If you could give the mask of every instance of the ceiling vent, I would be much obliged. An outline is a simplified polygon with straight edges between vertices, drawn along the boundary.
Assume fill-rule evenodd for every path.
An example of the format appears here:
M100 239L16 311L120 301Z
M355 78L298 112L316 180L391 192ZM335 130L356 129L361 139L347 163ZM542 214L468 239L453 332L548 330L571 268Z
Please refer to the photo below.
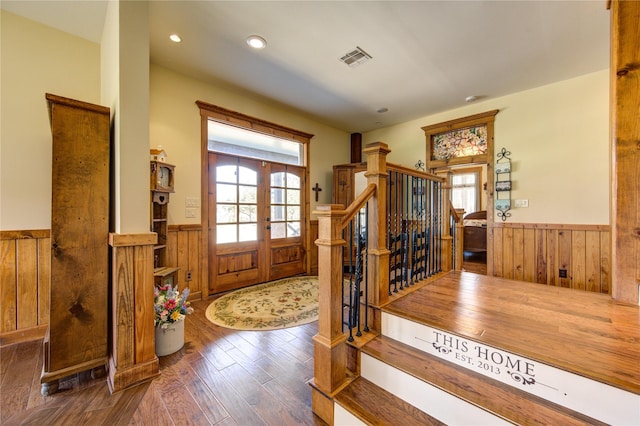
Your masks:
M367 53L362 49L360 47L356 47L354 50L342 56L339 60L351 67L355 67L373 58Z

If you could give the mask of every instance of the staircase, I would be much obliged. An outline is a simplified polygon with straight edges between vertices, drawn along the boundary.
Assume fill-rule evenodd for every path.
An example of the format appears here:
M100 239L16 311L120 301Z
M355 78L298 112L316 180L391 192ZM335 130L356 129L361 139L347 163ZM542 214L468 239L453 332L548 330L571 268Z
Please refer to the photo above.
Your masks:
M397 299L382 308L382 333L359 348L357 357L359 376L334 396L334 425L408 425L415 424L486 425L509 424L589 424L640 425L640 307L615 303L607 296L464 273L451 272L404 297Z

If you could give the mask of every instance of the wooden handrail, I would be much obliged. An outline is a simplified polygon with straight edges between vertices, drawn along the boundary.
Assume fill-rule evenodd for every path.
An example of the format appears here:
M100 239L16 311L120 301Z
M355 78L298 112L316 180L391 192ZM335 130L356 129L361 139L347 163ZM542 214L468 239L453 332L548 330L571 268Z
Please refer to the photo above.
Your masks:
M455 222L457 223L461 223L462 219L458 214L450 199L448 201L449 205L449 209L451 214L451 216L453 216Z
M341 226L343 230L349 223L357 213L368 201L376 192L376 184L369 184L365 189L350 205L345 211Z
M433 174L418 170L407 168L407 167L391 163L387 163L387 171L397 171L407 175L434 181L445 182L445 178Z

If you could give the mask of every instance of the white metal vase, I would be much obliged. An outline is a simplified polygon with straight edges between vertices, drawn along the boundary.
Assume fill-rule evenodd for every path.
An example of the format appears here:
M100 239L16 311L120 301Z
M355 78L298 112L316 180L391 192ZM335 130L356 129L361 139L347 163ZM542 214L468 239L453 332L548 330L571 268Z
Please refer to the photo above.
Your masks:
M171 354L181 349L184 344L184 319L170 324L166 328L156 327L155 330L155 351L157 356L163 356Z

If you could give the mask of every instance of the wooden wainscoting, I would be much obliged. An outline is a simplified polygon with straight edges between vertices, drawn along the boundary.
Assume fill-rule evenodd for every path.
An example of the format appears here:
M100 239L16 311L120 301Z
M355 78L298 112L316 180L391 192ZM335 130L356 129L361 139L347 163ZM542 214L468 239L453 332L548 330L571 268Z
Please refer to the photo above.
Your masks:
M50 241L50 230L37 230L0 231L0 346L44 337L48 325L49 315L51 242ZM206 297L206 254L201 252L200 240L203 228L199 225L173 225L169 227L168 244L168 256L171 264L179 267L178 284L180 289L189 287L191 292L189 300L199 300ZM187 274L190 270L192 279L187 282Z
M200 238L202 238L202 225L169 225L168 230L167 242L168 250L168 265L180 268L178 275L178 286L180 290L188 287L190 290L189 300L199 300L208 297L207 275L207 271L205 266L207 261L207 254L202 252L202 247ZM190 274L190 280L187 279Z
M42 338L46 331L49 319L50 298L50 230L5 231L0 231L0 346L20 341Z
M504 223L495 223L493 229L493 276L608 294L611 294L611 238L609 225L579 225ZM566 270L566 277L561 276L560 270Z

